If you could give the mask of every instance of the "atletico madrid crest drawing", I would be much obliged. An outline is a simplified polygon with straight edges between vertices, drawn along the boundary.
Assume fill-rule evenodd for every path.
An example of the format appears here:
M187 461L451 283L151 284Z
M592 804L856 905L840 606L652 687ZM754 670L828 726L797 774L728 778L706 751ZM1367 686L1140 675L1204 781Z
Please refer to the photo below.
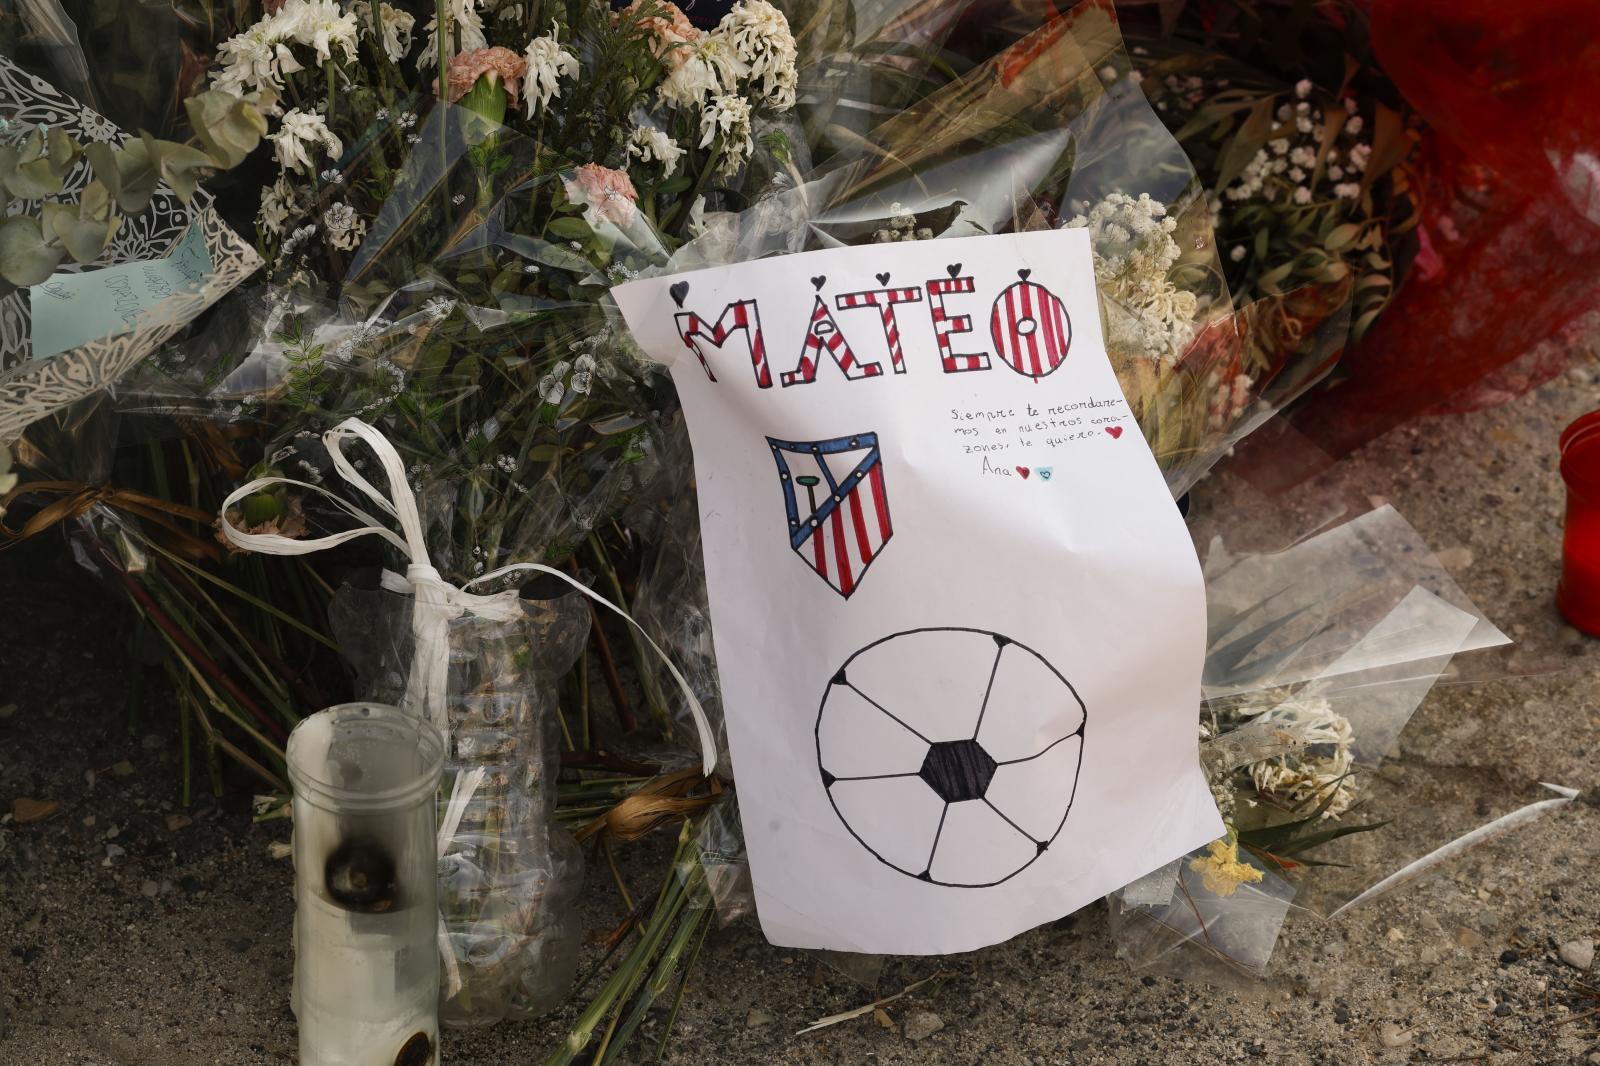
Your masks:
M767 437L777 468L784 498L791 549L833 589L847 599L857 590L865 573L893 535L877 433L867 432L844 437L811 441L784 441Z

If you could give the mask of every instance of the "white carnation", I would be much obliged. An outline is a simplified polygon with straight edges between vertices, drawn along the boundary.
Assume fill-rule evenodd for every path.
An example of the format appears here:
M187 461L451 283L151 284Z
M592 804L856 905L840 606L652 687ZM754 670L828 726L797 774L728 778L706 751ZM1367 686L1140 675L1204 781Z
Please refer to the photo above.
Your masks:
M260 206L256 221L262 231L280 237L284 227L290 216L295 199L294 188L289 182L286 174L280 173L279 178L272 184L263 189Z
M360 243L366 232L366 224L348 203L338 202L329 206L323 216L324 227L330 243L336 250L353 251Z

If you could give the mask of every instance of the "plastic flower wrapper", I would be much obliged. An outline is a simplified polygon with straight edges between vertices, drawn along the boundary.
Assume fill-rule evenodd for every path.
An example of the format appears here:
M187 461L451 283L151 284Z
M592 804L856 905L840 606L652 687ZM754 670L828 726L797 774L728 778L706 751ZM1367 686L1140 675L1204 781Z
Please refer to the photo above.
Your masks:
M1481 615L1403 518L1387 505L1274 553L1235 554L1214 538L1205 561L1210 628L1201 719L1202 757L1230 834L1207 849L1144 877L1111 898L1121 954L1137 965L1187 969L1218 963L1259 976L1265 973L1282 923L1292 906L1326 915L1373 883L1373 871L1394 866L1376 808L1399 818L1413 803L1370 771L1380 764L1427 693L1448 672L1455 655L1509 644L1506 637Z
M1111 5L1090 1L1048 18L1000 3L948 6L877 5L847 18L825 3L796 17L802 52L800 115L816 174L778 173L769 193L744 212L705 214L702 236L675 253L675 270L823 247L1080 226L1092 235L1105 341L1126 396L1176 495L1188 490L1230 447L1330 371L1342 351L1350 319L1342 303L1324 310L1300 290L1242 307L1231 301L1215 243L1208 199L1183 151L1145 99L1123 47Z

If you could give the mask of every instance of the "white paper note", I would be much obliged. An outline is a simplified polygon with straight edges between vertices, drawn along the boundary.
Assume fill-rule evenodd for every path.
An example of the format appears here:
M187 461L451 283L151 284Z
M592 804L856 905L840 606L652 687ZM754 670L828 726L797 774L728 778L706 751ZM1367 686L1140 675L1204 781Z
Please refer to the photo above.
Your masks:
M632 282L613 291L634 336L649 354L671 364L693 445L715 648L759 917L774 944L877 953L951 953L992 944L1077 909L1222 834L1198 761L1197 717L1205 636L1205 601L1200 568L1186 530L1103 352L1087 234L1057 231L827 250Z

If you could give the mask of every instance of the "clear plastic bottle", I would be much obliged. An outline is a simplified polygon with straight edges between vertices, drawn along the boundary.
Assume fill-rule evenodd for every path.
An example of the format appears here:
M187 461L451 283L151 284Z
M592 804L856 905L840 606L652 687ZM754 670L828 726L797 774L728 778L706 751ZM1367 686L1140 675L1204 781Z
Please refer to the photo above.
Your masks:
M559 678L573 664L587 636L590 614L584 599L559 582L536 580L519 591L502 592L521 606L513 621L465 612L448 623L449 669L445 707L449 729L440 810L458 793L457 782L481 770L455 826L438 853L439 905L452 955L445 963L440 1014L445 1026L473 1026L540 1015L560 1004L570 987L580 950L575 900L582 881L582 856L569 834L553 821L560 746L556 689ZM411 664L411 596L345 585L330 604L331 625L367 696L400 702Z
M296 965L292 1005L299 1024L300 1066L437 1066L439 971L435 807L444 754L443 740L431 725L386 704L356 703L331 707L301 721L288 740L287 763L293 789Z

